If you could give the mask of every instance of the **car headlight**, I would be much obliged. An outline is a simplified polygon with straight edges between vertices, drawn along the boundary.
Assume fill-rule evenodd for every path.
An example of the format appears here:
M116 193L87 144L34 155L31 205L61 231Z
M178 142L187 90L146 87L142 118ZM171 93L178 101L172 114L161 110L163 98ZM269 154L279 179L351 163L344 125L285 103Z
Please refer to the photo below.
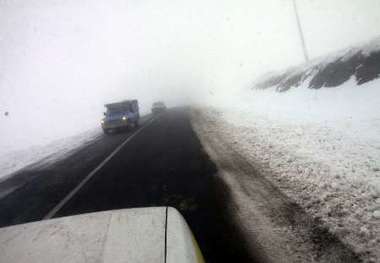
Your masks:
M126 121L128 119L126 118L128 117L124 116L123 115L122 120Z

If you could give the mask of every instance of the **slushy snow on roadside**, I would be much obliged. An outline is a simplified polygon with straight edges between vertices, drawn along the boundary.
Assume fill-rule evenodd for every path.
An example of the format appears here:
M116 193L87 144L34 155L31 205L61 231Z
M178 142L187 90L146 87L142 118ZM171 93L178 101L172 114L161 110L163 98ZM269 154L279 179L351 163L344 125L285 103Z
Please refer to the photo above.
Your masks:
M0 182L2 182L14 173L22 169L31 165L37 165L41 167L64 158L79 148L89 144L101 136L102 136L102 132L98 129L91 129L86 132L79 133L78 135L73 136L50 141L48 144L33 146L26 149L10 152L6 152L0 155Z
M275 92L275 87L262 90L245 90L228 97L228 105L225 98L216 98L211 107L203 108L209 130L222 136L225 140L232 141L239 152L243 153L263 174L314 217L319 219L348 246L368 260L380 260L380 84L379 79L357 86L356 81L352 78L339 87L315 90L307 88L307 80L299 87L291 89L286 92Z

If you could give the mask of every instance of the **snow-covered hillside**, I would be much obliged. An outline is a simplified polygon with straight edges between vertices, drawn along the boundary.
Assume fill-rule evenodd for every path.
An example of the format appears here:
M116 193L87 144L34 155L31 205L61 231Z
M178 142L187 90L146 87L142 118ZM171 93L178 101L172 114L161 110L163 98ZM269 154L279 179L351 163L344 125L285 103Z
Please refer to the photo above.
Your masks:
M318 219L346 244L360 254L365 261L377 263L380 259L380 95L380 81L377 77L380 72L380 38L365 46L338 53L286 71L286 73L263 78L253 88L240 91L234 96L222 97L217 98L212 106L203 110L206 128L208 132L226 140L239 152L246 156L257 169L314 217Z
M293 87L306 86L312 89L319 89L323 87L338 87L353 77L358 85L360 85L380 77L380 37L360 47L352 48L312 61L308 64L286 70L286 71L263 76L254 86L254 88L263 89L275 87L277 91L285 91Z

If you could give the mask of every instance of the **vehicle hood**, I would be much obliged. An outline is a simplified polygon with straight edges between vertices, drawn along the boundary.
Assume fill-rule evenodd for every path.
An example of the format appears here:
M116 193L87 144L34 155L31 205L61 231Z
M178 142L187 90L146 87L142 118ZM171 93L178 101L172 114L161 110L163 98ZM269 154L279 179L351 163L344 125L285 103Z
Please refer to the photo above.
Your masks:
M203 259L199 249L184 219L173 207L153 207L151 208L139 208L116 210L65 217L47 220L2 228L0 228L0 262L15 263L27 263L31 262L48 263L54 262L59 263L69 262L86 263L94 263L98 262L109 263L135 262L156 263L202 263Z

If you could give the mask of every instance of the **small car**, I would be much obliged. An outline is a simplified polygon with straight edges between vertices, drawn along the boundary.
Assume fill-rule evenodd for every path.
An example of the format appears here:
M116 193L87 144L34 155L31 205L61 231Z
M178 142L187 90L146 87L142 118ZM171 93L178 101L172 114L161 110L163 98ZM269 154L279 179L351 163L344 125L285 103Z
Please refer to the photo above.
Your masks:
M152 108L152 112L155 116L155 114L159 114L165 112L167 108L165 104L163 104L165 103L160 101L158 102L153 103Z

